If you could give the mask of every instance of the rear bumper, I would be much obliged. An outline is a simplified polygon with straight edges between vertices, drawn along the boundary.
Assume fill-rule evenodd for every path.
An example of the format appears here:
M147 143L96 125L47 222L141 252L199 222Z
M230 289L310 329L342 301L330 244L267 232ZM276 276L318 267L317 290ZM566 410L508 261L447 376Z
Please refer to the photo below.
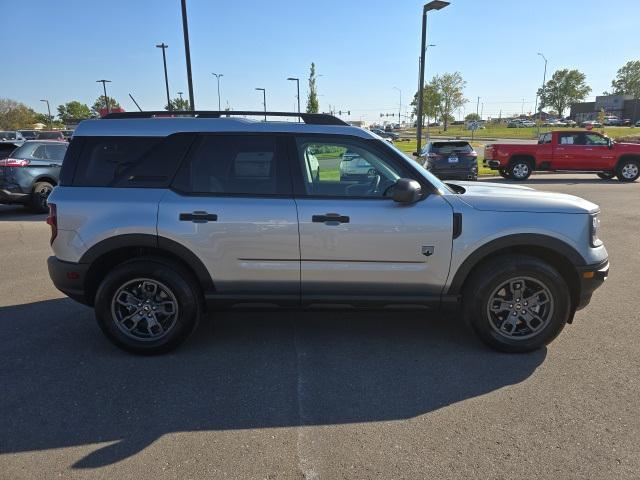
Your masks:
M597 264L578 267L577 270L580 277L580 293L576 309L579 310L587 306L591 299L593 292L602 285L607 278L609 273L609 262L607 258L605 260Z
M55 287L69 297L81 303L92 306L92 299L87 299L84 286L87 273L90 265L86 264L61 261L54 256L50 256L47 261L49 274Z
M19 203L25 203L29 200L30 194L23 192L19 185L5 182L0 182L0 203L8 204Z
M435 175L441 179L449 179L464 180L473 179L477 177L478 173L477 167L466 169L452 169L432 168L428 170Z

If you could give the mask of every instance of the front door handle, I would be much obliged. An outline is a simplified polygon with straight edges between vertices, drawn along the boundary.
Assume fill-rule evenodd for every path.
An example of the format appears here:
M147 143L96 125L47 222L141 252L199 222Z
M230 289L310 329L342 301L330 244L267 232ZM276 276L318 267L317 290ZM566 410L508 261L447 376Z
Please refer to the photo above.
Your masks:
M328 213L324 215L312 215L312 222L317 223L324 223L328 225L337 225L341 223L350 223L350 217L348 216L341 215L337 213Z
M195 211L191 213L179 213L179 221L190 221L196 223L206 223L210 221L217 221L218 217L217 214L211 214L205 211Z

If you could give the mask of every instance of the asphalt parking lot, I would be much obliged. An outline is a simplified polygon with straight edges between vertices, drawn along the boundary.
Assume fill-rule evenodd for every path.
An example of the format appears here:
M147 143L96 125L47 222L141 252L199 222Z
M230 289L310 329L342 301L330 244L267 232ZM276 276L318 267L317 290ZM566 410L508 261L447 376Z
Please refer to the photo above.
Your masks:
M0 206L0 479L93 478L391 479L448 478L638 479L640 468L640 321L637 281L640 277L640 185L598 180L594 175L537 175L525 184L535 188L576 194L601 205L602 235L611 259L611 277L550 347L527 355L504 355L484 348L455 317L427 317L419 311L229 311L217 313L215 326L205 321L185 346L168 355L150 358L130 356L113 347L98 330L91 310L63 297L52 287L46 270L49 230L42 215L31 215L20 207Z

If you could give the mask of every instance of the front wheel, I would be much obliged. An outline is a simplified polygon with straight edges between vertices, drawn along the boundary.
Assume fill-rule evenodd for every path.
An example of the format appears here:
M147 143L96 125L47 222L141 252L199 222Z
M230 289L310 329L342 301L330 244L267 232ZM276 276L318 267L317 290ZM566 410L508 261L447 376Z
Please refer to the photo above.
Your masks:
M532 351L548 344L561 332L569 317L571 308L569 290L566 283L560 274L546 262L526 255L507 255L490 261L473 273L471 278L465 284L463 295L463 309L465 318L479 338L488 345L497 350L513 353Z
M636 160L622 160L619 164L616 170L616 173L619 180L623 182L632 182L638 179L640 175L640 163Z
M45 213L49 211L47 203L48 198L54 188L53 185L47 182L37 182L34 186L32 194L30 200L28 204L29 209L36 213Z
M196 281L191 274L181 266L163 258L146 257L128 261L117 266L106 276L98 289L95 300L95 311L98 324L107 337L118 347L130 352L140 354L155 354L167 352L181 344L196 327L202 310L201 294Z

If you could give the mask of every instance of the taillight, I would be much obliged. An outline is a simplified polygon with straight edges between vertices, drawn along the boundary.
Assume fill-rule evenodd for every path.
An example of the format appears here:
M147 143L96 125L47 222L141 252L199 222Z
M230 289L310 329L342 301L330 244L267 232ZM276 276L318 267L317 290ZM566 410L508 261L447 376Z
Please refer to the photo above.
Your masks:
M57 215L57 208L55 204L49 203L49 213L46 219L46 223L51 226L51 236L50 243L52 244L56 237L58 232Z
M5 159L0 160L0 166L9 167L24 167L30 165L30 160L20 159L7 158Z

